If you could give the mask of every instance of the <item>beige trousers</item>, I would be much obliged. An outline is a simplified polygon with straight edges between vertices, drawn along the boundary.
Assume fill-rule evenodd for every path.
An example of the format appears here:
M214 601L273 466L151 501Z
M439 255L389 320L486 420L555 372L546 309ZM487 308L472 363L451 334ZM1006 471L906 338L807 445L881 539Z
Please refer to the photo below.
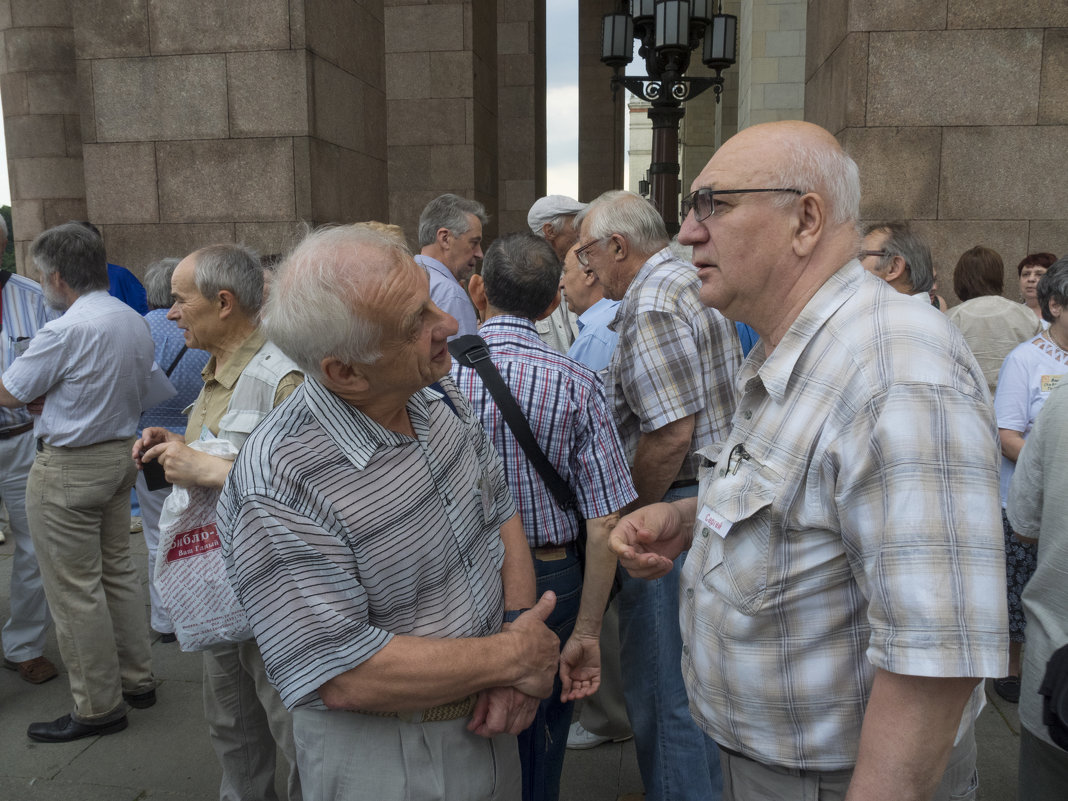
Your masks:
M142 693L154 687L143 593L129 552L130 526L130 492L137 470L130 456L133 437L76 448L40 446L28 478L26 495L29 526L56 632L60 653L68 671L74 703L74 720L104 724L126 714L121 692Z

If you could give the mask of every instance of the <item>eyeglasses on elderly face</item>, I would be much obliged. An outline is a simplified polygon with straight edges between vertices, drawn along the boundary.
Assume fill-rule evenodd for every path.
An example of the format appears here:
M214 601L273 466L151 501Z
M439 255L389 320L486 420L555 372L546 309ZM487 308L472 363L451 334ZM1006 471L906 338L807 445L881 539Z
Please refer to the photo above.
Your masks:
M611 239L611 236L608 236L593 240L575 251L576 258L583 267L589 267L589 255L588 250L597 244L606 240Z
M781 192L792 193L800 196L804 194L801 190L793 188L762 188L740 189L720 189L702 188L695 191L683 198L681 202L681 217L683 221L693 209L697 223L715 214L715 204L714 199L716 195L726 195L756 193L774 193Z
M860 250L857 256L858 260L863 261L865 258L872 257L883 259L890 257L892 254L886 250Z

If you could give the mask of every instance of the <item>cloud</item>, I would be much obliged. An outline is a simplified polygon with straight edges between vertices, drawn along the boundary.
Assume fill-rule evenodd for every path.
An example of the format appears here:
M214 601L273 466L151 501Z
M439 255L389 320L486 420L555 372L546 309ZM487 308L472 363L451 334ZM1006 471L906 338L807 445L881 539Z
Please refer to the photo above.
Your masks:
M546 188L547 194L563 194L574 198L578 198L578 166L577 159L570 161L558 161L548 164L546 174Z

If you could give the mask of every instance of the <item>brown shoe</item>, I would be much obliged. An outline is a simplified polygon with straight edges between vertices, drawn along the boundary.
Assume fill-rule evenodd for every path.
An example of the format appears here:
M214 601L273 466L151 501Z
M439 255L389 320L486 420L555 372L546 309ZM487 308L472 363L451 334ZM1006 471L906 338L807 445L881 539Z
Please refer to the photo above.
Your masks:
M5 668L17 671L24 680L33 684L41 684L54 678L58 675L58 671L52 662L42 655L36 658L21 662L14 662L5 658L3 662Z

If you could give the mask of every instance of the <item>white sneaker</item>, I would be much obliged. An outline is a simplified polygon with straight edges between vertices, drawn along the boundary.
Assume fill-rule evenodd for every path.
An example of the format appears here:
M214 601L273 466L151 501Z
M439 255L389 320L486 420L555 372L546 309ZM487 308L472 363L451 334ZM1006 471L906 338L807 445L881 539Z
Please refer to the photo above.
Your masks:
M576 721L570 725L566 748L576 750L585 750L594 748L607 742L620 743L632 739L633 734L617 738L599 735L585 729L580 722Z

